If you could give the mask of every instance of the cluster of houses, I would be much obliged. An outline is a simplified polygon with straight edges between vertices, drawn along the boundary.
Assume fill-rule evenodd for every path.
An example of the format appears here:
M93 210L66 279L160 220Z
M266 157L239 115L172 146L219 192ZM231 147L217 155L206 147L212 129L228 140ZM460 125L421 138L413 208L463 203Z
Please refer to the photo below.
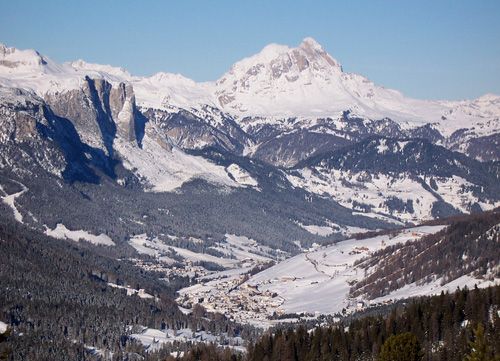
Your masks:
M211 272L201 266L196 264L191 261L187 261L181 265L171 265L157 261L152 261L135 258L130 260L137 266L145 270L155 272L161 272L165 275L164 279L168 280L168 279L176 277L189 277L189 279L193 281L199 278L209 275Z
M225 315L234 321L244 323L262 323L267 321L269 316L275 313L280 314L284 313L280 308L284 301L284 299L274 292L268 291L260 291L257 286L252 285L245 282L247 276L243 275L237 275L221 279L217 279L200 285L200 287L192 287L180 296L177 300L180 305L185 308L191 308L196 304L200 304L209 312L217 312Z

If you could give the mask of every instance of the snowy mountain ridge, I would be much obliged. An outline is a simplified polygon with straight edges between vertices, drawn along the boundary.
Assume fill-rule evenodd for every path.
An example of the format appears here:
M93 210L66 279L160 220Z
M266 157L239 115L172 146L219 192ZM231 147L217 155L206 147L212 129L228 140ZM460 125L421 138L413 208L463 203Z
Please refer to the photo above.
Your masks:
M431 102L407 99L397 92L378 87L361 76L344 73L340 64L312 39L307 38L296 48L271 44L258 54L238 62L218 82L201 84L177 74L158 73L150 77L136 77L121 68L78 61L59 64L35 51L0 46L0 128L6 148L3 164L13 166L21 151L19 141L25 141L38 150L31 163L26 156L26 170L38 163L44 170L68 180L99 182L101 172L122 186L135 184L153 192L173 192L196 180L204 180L216 187L272 192L279 188L291 193L304 191L319 198L327 198L351 211L364 213L377 220L390 218L399 222L415 222L457 213L491 209L498 206L498 169L494 163L480 163L499 160L499 97L489 94L473 101L451 102ZM441 122L427 123L417 117L406 123L392 119L394 108L405 114L431 111L433 106L449 112L440 116ZM320 109L324 114L338 110L337 116L300 116L301 109ZM280 103L287 111L298 112L292 117L280 116ZM359 115L380 111L380 118ZM373 168L369 163L394 166ZM245 116L239 104L245 108L253 116ZM461 157L454 151L467 154L471 159ZM122 175L117 175L116 164L121 166ZM50 148L54 159L45 153ZM317 108L308 107L318 101ZM260 109L267 115L258 116Z
M397 91L378 86L361 75L343 72L341 65L312 38L306 38L297 48L282 45L270 44L259 53L235 63L221 78L213 82L198 83L181 75L160 72L149 77L133 76L123 68L89 63L82 60L59 64L33 50L20 50L0 45L0 85L32 89L42 97L47 93L61 92L79 88L83 77L102 78L112 83L119 82L130 83L134 88L138 105L145 108L168 109L172 106L186 109L197 108L207 105L220 109L238 119L249 117L265 118L267 123L274 124L277 120L290 118L311 119L329 117L337 120L346 110L352 115L374 120L388 118L397 122L404 128L412 128L430 123L435 124L442 134L448 136L458 129L473 129L477 135L488 135L499 131L500 97L491 93L474 100L450 101L427 101L408 98Z

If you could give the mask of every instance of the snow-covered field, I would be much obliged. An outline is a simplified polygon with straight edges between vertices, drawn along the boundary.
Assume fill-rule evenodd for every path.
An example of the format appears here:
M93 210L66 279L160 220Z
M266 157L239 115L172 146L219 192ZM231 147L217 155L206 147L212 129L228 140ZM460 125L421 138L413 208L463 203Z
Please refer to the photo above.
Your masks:
M218 335L214 335L205 331L195 331L187 328L185 329L175 330L169 329L161 330L149 328L144 328L142 332L133 334L131 336L139 341L146 347L147 351L155 351L160 349L166 344L171 344L175 342L186 343L216 343L243 352L247 349L243 345L243 339L239 337L230 337L226 334ZM224 344L221 340L224 339Z
M368 229L359 227L351 226L340 225L332 222L327 222L328 226L310 225L306 225L299 223L297 224L300 226L309 232L309 233L325 237L337 232L347 236L357 233L363 233L368 231Z
M444 226L422 226L401 231L397 236L383 235L361 240L349 240L301 254L286 260L250 278L245 284L257 288L259 292L270 292L275 293L284 300L276 311L280 313L290 313L333 314L338 313L345 309L349 312L357 308L360 301L365 305L418 295L438 294L443 290L454 291L456 287L471 286L475 284L486 286L486 282L466 276L444 285L440 285L440 279L428 284L419 286L413 285L406 286L383 298L371 301L362 298L354 299L349 298L350 283L365 278L365 270L354 265L356 261L388 246L409 241L417 241L426 234L438 232Z
M220 257L205 253L199 253L192 250L173 246L171 241L177 238L173 236L167 236L164 240L157 237L149 237L145 234L133 236L128 243L140 253L147 254L156 257L161 261L165 263L172 263L175 261L166 255L173 253L183 258L185 262L197 263L202 261L215 263L227 269L238 268L246 262L254 263L255 261L264 263L272 260L271 250L269 247L261 245L257 242L247 237L227 234L225 240L217 243L210 248L222 253L225 257Z
M69 239L75 241L85 240L96 245L114 246L115 244L111 238L105 234L95 235L83 230L71 230L67 229L65 225L58 223L55 229L51 229L46 226L45 234L52 237L59 239Z

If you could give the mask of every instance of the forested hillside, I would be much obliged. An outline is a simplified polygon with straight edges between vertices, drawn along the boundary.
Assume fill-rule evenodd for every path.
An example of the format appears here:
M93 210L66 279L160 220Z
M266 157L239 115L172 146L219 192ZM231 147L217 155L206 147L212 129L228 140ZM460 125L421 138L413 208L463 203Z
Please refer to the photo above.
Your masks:
M108 257L98 255L93 247L84 244L57 240L32 231L22 225L4 220L0 224L0 320L9 326L9 334L3 336L0 351L8 360L71 360L100 359L95 349L101 350L104 355L114 354L113 359L130 359L131 355L144 355L144 347L128 336L145 326L160 329L164 328L179 329L184 328L201 329L214 332L230 332L234 335L241 335L242 328L227 321L221 315L186 315L180 312L172 297L177 287L186 283L185 279L174 280L169 284L160 280L162 275L136 268L127 262ZM107 282L137 289L141 288L154 297L148 298L127 295L126 290L110 287Z
M442 284L452 281L472 273L476 277L492 279L499 276L500 270L498 263L500 256L500 209L471 216L450 218L448 227L437 233L424 236L420 242L409 242L388 247L377 252L369 258L360 260L358 264L366 270L372 270L369 276L358 282L351 289L351 295L355 297L364 294L371 298L384 296L401 287L412 283L423 284L440 278Z

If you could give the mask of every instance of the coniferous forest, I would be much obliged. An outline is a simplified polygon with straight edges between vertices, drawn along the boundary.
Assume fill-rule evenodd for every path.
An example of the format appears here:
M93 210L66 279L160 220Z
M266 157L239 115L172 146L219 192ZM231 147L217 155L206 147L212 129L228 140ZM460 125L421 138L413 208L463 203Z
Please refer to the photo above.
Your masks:
M173 280L168 284L157 280L163 275L145 271L113 257L99 255L92 247L85 244L56 240L34 231L18 223L4 220L0 225L0 318L10 326L8 332L1 336L0 360L98 360L106 359L125 360L143 357L144 349L142 345L128 336L144 327L180 329L188 328L248 337L255 332L251 327L236 325L218 314L186 315L180 312L172 297L176 289L185 284L185 280ZM156 299L147 299L127 295L125 290L110 287L107 282L147 289ZM110 354L101 356L93 353L92 349L104 349ZM187 349L188 345L172 345L172 349Z
M103 252L97 253L93 247L85 244L55 240L14 222L5 221L0 227L0 280L3 286L0 295L1 319L7 321L10 329L1 336L0 355L3 360L176 360L170 353L177 349L185 352L181 360L244 360L248 361L271 360L401 360L400 355L413 355L408 360L444 361L473 360L497 360L500 353L500 286L483 289L461 289L452 294L417 298L359 313L335 322L330 317L317 328L311 323L271 329L261 335L261 331L233 323L220 314L208 314L202 310L191 315L182 314L173 300L176 290L186 285L187 280L174 279L169 283L157 282L163 275L137 268L126 262L116 260L119 255ZM244 337L248 342L246 353L239 353L230 349L208 344L174 344L154 352L146 352L141 344L127 336L144 326L155 328L187 328ZM155 295L155 300L151 300L128 296L125 291L107 286L107 282L142 288ZM476 225L463 234L474 233L475 227L488 228L496 222L495 214L487 214L477 219ZM466 223L459 220L438 237L451 242ZM108 350L108 354L102 355L90 352L95 348ZM497 251L490 247L490 255Z

